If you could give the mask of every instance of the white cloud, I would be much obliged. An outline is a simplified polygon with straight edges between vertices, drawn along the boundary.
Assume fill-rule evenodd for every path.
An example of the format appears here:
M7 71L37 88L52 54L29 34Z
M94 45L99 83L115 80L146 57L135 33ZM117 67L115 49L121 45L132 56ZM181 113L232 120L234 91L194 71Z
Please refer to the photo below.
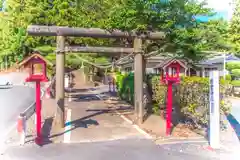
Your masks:
M233 11L233 7L231 3L233 1L231 0L206 0L208 4L208 7L212 8L217 12L223 12L227 13L227 16L229 20L232 16ZM203 0L199 0L201 1Z
M227 11L232 7L230 7L231 5L230 4L232 0L207 0L208 4L209 7L213 8L217 11Z

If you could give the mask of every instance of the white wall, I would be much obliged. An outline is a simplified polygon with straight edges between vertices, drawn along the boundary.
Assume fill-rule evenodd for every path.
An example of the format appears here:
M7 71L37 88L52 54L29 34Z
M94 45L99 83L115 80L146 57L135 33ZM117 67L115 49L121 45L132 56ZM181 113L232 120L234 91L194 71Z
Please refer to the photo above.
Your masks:
M219 70L219 75L222 76L224 75L224 69L223 64L215 64L217 65L207 66L203 67L206 68L217 68L218 72ZM206 71L205 69L205 77L209 77L209 71ZM226 74L228 74L228 71L226 71Z

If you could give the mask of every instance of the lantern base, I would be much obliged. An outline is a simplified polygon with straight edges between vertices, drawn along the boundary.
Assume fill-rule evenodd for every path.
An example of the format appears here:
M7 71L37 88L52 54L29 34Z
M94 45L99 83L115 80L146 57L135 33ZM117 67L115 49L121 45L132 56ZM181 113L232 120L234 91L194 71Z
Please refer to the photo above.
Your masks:
M27 77L25 81L28 82L34 82L38 81L43 82L48 82L48 80L46 76L44 75L32 75L28 77L28 79Z

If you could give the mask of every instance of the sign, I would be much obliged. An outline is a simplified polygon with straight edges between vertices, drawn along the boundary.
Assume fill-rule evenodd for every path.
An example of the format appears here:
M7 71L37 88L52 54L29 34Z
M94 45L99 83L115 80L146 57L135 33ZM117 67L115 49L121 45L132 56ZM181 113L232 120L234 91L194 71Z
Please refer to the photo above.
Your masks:
M219 148L220 139L219 135L220 131L220 115L219 102L220 104L219 97L220 97L219 90L219 71L210 71L210 75L209 80L210 84L209 93L209 103L210 123L209 142L211 147L216 149Z

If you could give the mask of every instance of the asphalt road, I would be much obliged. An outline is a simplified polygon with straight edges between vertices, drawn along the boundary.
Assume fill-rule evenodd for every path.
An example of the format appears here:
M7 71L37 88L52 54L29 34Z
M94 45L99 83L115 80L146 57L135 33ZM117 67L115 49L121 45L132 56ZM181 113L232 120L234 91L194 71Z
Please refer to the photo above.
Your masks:
M74 160L135 160L178 160L215 160L219 159L219 157L204 155L206 154L196 154L199 150L193 150L193 152L185 152L181 150L177 149L174 150L166 148L169 146L159 146L154 144L151 140L143 139L128 139L124 140L119 140L104 142L89 143L71 144L49 144L41 147L34 145L29 145L25 147L14 147L8 148L1 158L5 160L67 160L65 159Z
M32 88L25 86L13 86L12 88L4 89L0 89L0 139L3 139L9 131L14 125L17 121L18 115L25 110L32 104L34 103L35 99L35 92L34 88Z

